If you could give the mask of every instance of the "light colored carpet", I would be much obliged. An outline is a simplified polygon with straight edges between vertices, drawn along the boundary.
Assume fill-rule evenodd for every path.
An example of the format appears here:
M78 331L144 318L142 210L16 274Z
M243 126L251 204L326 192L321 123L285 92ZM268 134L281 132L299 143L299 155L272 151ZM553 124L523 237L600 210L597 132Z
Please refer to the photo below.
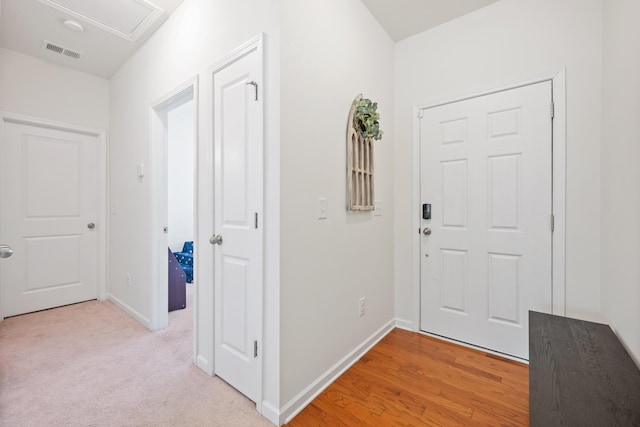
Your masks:
M27 426L273 426L256 412L254 403L218 378L211 377L192 364L192 328L193 318L190 301L193 285L188 285L188 308L170 313L170 326L165 330L150 332L111 303L92 301L7 319L0 323L0 426L14 427Z

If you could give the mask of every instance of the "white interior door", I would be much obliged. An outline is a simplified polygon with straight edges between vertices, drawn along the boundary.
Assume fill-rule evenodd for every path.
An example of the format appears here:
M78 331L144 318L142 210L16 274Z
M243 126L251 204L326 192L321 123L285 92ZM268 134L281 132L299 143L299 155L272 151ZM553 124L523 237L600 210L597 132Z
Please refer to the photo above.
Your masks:
M262 292L262 230L258 222L262 209L262 146L263 142L262 101L259 91L261 79L260 51L254 50L249 53L219 69L214 74L214 148L215 166L214 229L219 239L216 244L214 269L215 285L215 373L252 400L257 401L261 385L261 359L259 352L261 338Z
M2 313L6 317L93 299L98 297L98 193L98 137L26 124L6 122L4 126L0 182L2 201L0 208L0 243L10 245L15 253L0 264L0 285L2 292Z
M431 204L431 219L422 219L421 250L421 330L522 358L528 359L528 310L552 312L552 232L551 225L552 203L552 120L550 110L552 98L551 81L535 84L440 106L424 110L420 123L421 171L421 202ZM430 229L430 235L423 233L426 228Z

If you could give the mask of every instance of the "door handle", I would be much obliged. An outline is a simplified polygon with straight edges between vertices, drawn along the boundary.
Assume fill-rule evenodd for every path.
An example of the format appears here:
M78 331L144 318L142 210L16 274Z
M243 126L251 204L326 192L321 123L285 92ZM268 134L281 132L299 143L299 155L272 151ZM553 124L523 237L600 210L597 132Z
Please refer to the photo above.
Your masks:
M423 231L423 234L429 236L427 235L431 235L431 231L432 232L430 228L429 227L425 227Z
M254 86L255 92L255 96L254 100L257 101L258 99L258 83L254 81L253 81L246 83L246 85L250 85Z
M222 245L223 241L223 239L221 235L213 235L209 240L210 243L214 245Z
M95 229L95 224L92 222L87 224L88 229L92 230Z
M10 257L13 253L13 252L12 248L6 245L0 245L0 258L6 258Z

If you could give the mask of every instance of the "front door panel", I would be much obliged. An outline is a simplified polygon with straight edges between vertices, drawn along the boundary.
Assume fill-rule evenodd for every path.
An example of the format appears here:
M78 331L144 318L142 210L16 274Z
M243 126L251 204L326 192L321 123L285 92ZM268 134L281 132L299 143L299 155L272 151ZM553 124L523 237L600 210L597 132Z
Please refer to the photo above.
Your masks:
M528 310L551 312L551 247L552 182L551 178L552 136L550 108L551 102L551 82L545 82L426 109L420 122L421 160L421 203L432 203L432 219L422 221L422 226L432 229L431 235L421 234L421 326L422 330L522 358L528 358Z

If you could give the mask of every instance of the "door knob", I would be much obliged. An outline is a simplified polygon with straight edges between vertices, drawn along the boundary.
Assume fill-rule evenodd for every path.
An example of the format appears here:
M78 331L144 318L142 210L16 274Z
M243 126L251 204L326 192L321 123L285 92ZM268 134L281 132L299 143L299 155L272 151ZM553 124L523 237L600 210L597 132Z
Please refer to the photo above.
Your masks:
M9 246L5 245L0 245L0 258L7 258L9 257L13 254L13 250Z
M425 227L423 230L423 234L426 235L431 235L431 229L429 227Z
M214 245L222 245L223 241L222 236L220 235L213 235L209 240L210 243Z
M90 230L93 230L95 228L95 224L92 222L90 223L88 223L87 226Z

